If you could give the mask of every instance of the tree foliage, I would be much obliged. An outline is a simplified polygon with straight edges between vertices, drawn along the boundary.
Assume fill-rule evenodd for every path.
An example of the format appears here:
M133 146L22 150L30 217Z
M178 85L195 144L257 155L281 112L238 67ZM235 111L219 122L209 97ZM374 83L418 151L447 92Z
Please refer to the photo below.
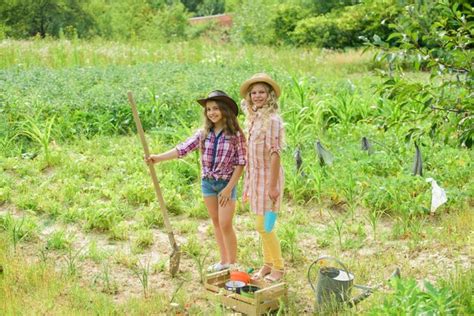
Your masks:
M416 117L410 117L410 121L404 121L399 123L413 125L406 138L418 138L425 135L440 137L446 143L454 139L460 144L468 147L472 146L474 125L473 64L473 8L466 0L440 0L435 2L429 1L416 1L405 5L403 13L390 26L393 32L385 41L375 35L369 45L382 49L375 59L385 61L389 69L380 73L387 78L381 89L381 95L416 114ZM406 78L406 67L410 69L429 71L431 76L426 83L412 82ZM419 127L416 123L418 118L425 118L429 116L431 124Z
M399 9L394 0L388 1L372 1L362 4L346 6L333 10L325 14L310 17L299 20L290 36L293 42L302 45L314 45L319 47L334 48L356 47L362 44L359 36L376 35L384 37L389 34L388 24L398 15Z
M0 6L0 17L6 27L6 36L21 38L39 35L42 37L49 35L58 36L62 29L73 27L78 33L87 35L94 26L94 20L92 15L83 8L88 4L87 0L80 2L76 0L15 0L3 2Z
M26 38L38 35L42 37L50 36L57 37L70 34L82 38L99 37L116 40L134 38L167 40L184 37L186 32L188 12L180 1L174 0L118 0L114 1L96 0L12 0L0 3L0 15L3 21L0 25L0 36L3 32L3 37Z

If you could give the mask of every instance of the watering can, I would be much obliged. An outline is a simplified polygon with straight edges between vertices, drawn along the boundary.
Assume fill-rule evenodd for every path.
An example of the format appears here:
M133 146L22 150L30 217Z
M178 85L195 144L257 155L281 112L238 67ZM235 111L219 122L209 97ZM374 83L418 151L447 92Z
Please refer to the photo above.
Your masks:
M321 311L328 308L337 308L345 304L352 307L371 295L373 291L382 286L380 285L375 288L354 284L354 276L340 260L329 256L321 256L309 266L307 276L308 276L308 280L316 296L316 310ZM319 269L317 286L315 287L311 279L311 270L317 263L323 260L330 260L335 262L343 269L328 266L324 266ZM351 291L353 287L363 290L361 294L351 299ZM400 270L397 268L392 274L390 278L400 276Z

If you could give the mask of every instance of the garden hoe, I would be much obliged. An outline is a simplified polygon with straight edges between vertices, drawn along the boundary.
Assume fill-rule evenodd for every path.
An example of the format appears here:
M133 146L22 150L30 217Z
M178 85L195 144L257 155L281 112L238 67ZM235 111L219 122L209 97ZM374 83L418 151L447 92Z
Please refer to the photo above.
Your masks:
M161 191L158 179L156 175L155 169L153 164L148 164L150 174L154 185L155 191L162 213L166 231L167 231L168 237L173 250L170 259L169 267L171 276L174 277L178 271L179 267L180 259L180 251L178 246L175 240L172 228L168 217L168 213ZM137 130L141 140L146 158L150 156L148 145L146 141L144 133L135 102L132 94L129 90L128 95L129 102L131 106L134 120L136 124Z

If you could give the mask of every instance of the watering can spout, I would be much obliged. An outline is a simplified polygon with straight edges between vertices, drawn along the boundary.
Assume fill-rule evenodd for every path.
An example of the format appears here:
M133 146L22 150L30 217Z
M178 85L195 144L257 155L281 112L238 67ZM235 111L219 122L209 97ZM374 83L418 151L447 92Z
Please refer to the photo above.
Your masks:
M354 307L354 306L370 296L372 293L372 291L365 291L347 302L348 306L350 307Z
M375 290L379 289L382 285L381 284L373 288L359 285L354 285L354 287L364 290L364 292L347 302L350 307L354 307L354 306L370 296ZM401 273L399 268L397 267L392 273L389 278L388 281L390 281L394 279L395 278L399 278L401 277Z

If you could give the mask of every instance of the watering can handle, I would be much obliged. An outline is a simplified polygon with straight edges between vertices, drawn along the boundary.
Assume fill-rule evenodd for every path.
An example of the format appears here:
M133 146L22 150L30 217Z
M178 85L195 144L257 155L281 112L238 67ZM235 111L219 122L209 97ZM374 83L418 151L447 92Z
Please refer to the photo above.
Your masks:
M346 266L339 260L333 257L329 256L322 256L317 259L310 265L308 269L307 276L308 280L313 291L315 291L315 288L312 282L311 283L310 272L311 270L314 265L318 262L322 260L327 259L332 260L336 262L343 267L348 276L349 274L349 272Z

